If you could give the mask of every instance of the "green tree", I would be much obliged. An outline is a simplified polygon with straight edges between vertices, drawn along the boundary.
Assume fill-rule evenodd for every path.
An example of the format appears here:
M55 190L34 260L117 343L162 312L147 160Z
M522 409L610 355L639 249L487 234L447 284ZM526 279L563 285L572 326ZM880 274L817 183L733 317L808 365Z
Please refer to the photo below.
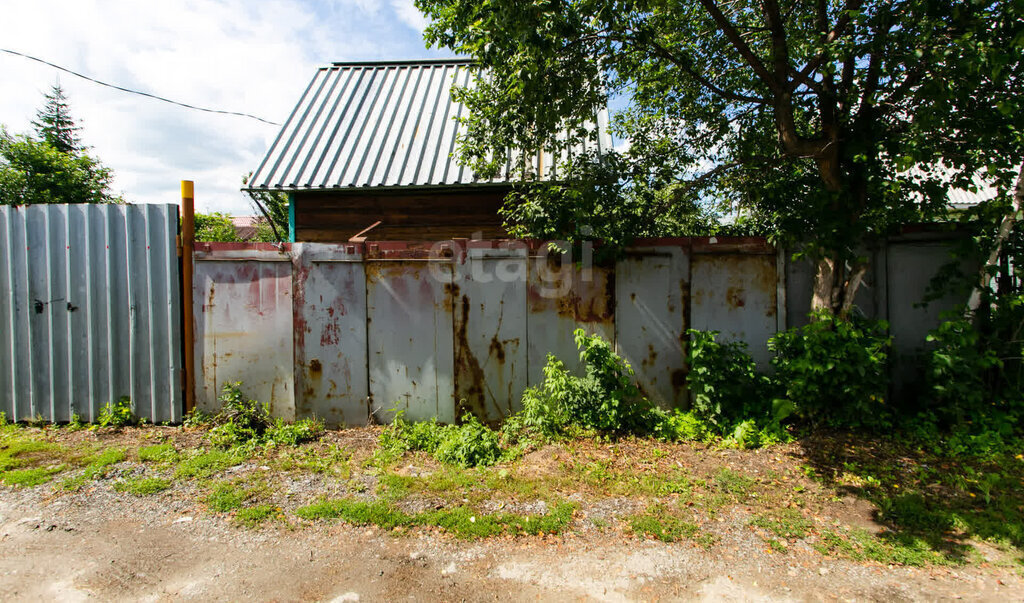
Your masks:
M87 155L72 155L60 151L47 142L34 140L27 136L13 136L2 130L0 134L0 204L11 205L22 205L46 203L102 203L115 201L108 190L112 175L109 170Z
M195 241L207 242L237 242L241 241L229 215L219 212L212 212L208 214L198 213L194 214Z
M53 86L50 93L45 95L46 101L44 107L37 112L37 118L32 123L40 139L47 142L56 149L61 152L73 155L80 155L83 151L79 134L81 128L77 126L71 116L67 100L63 90L59 84Z
M592 117L615 94L625 99L626 108L614 118L613 130L631 144L622 154L574 156L560 167L562 181L579 183L593 199L591 216L565 213L564 185L537 183L534 174L523 173L533 208L514 196L505 214L534 231L545 225L575 236L586 221L630 222L606 217L620 210L635 215L634 222L650 225L682 203L740 210L786 245L805 244L802 249L817 261L813 306L840 311L849 309L866 267L854 250L868 237L883 235L901 223L943 213L950 183L965 182L982 168L1006 191L1023 156L1019 138L1024 118L1021 110L1024 4L1013 0L762 0L416 0L416 5L432 19L425 40L475 58L487 75L455 95L470 108L460 158L485 175L508 160L508 149L565 151L593 134Z
M54 87L33 123L37 132L37 139L27 135L10 135L5 128L0 128L0 204L21 205L43 203L94 203L121 202L120 198L112 195L109 188L113 177L110 169L105 167L82 147L78 133L80 129L71 118L66 97L59 85Z

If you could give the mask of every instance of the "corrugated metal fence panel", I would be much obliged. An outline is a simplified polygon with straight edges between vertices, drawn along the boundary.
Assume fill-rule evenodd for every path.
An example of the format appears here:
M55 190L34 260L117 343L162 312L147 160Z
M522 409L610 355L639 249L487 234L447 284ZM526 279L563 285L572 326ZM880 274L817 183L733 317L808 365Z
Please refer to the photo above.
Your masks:
M297 417L320 417L330 425L366 425L369 412L369 389L367 369L367 332L366 279L363 258L358 246L304 243L293 245L293 282L296 413Z
M446 261L367 260L366 267L368 359L369 382L374 416L380 420L390 420L394 410L403 410L409 420L427 420L434 417L443 422L452 422L456 419L453 365L452 262Z
M684 345L686 341L685 311L689 287L689 257L686 249L678 246L632 250L617 263L615 277L615 339L618 353L631 364L634 369L640 389L649 399L663 407L672 408L686 405Z
M615 338L615 268L606 267L579 268L570 259L554 256L550 258L530 258L527 291L528 384L532 386L543 382L543 369L549 352L561 360L571 372L582 374L582 365L572 332L581 327L587 334L598 334L614 344Z
M39 417L52 421L69 421L74 413L87 420L95 420L104 404L129 396L138 415L155 422L181 420L181 360L179 271L175 240L178 228L177 205L40 205L24 207L0 206L0 333L0 410L16 421Z
M770 359L766 341L779 330L777 295L777 262L775 254L729 253L695 253L691 260L691 302L690 307L692 324L695 329L720 331L723 341L745 341L749 346L749 353L762 369L767 369Z
M498 249L483 247L470 247L461 262L456 264L456 281L453 289L456 399L476 415L496 421L520 409L522 393L527 385L527 320L526 287L527 249Z
M288 254L271 251L257 250L239 255L225 254L216 259L205 253L196 253L193 296L196 313L194 317L196 382L196 402L199 409L212 410L219 408L218 397L225 383L241 381L243 393L250 398L269 403L273 414L288 419L294 419L295 411L293 368L292 265Z

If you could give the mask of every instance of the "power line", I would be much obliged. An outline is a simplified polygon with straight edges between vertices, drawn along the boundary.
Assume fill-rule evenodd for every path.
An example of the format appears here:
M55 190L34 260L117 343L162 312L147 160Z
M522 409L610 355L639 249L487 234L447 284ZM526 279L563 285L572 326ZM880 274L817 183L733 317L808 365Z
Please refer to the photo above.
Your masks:
M146 97L191 109L210 113L241 116L257 120L270 125L280 126L280 124L246 113L205 108L183 103L145 92L130 89L104 82L82 74L39 58L8 49L0 48L0 52L4 52L13 55L18 56L47 65L91 82L121 91Z

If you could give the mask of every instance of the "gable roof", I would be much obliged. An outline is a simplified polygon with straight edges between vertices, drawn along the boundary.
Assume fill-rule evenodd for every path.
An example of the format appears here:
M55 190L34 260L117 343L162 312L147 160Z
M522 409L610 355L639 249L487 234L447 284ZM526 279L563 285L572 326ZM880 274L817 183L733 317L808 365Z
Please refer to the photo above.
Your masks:
M494 179L478 180L470 169L457 164L457 139L466 129L456 121L467 114L465 106L451 99L452 86L472 86L477 68L467 59L417 61L336 63L318 70L265 157L248 182L247 190L303 191L366 188L442 187L478 184L507 184L515 180L513 165L519 166L521 155L508 163ZM576 152L611 149L611 141L607 131L607 110L595 114L596 134L593 141L572 150ZM533 171L549 178L556 163L549 152L542 157L532 156Z

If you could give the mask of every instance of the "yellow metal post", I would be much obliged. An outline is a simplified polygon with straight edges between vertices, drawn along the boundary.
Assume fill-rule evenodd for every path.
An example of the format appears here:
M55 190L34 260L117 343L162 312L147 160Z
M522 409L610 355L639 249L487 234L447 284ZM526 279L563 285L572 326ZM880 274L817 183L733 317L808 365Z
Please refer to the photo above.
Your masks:
M185 412L191 412L195 406L195 378L193 295L193 259L195 234L194 229L194 182L187 180L181 180L181 212L182 272L183 318L183 331L185 386Z

